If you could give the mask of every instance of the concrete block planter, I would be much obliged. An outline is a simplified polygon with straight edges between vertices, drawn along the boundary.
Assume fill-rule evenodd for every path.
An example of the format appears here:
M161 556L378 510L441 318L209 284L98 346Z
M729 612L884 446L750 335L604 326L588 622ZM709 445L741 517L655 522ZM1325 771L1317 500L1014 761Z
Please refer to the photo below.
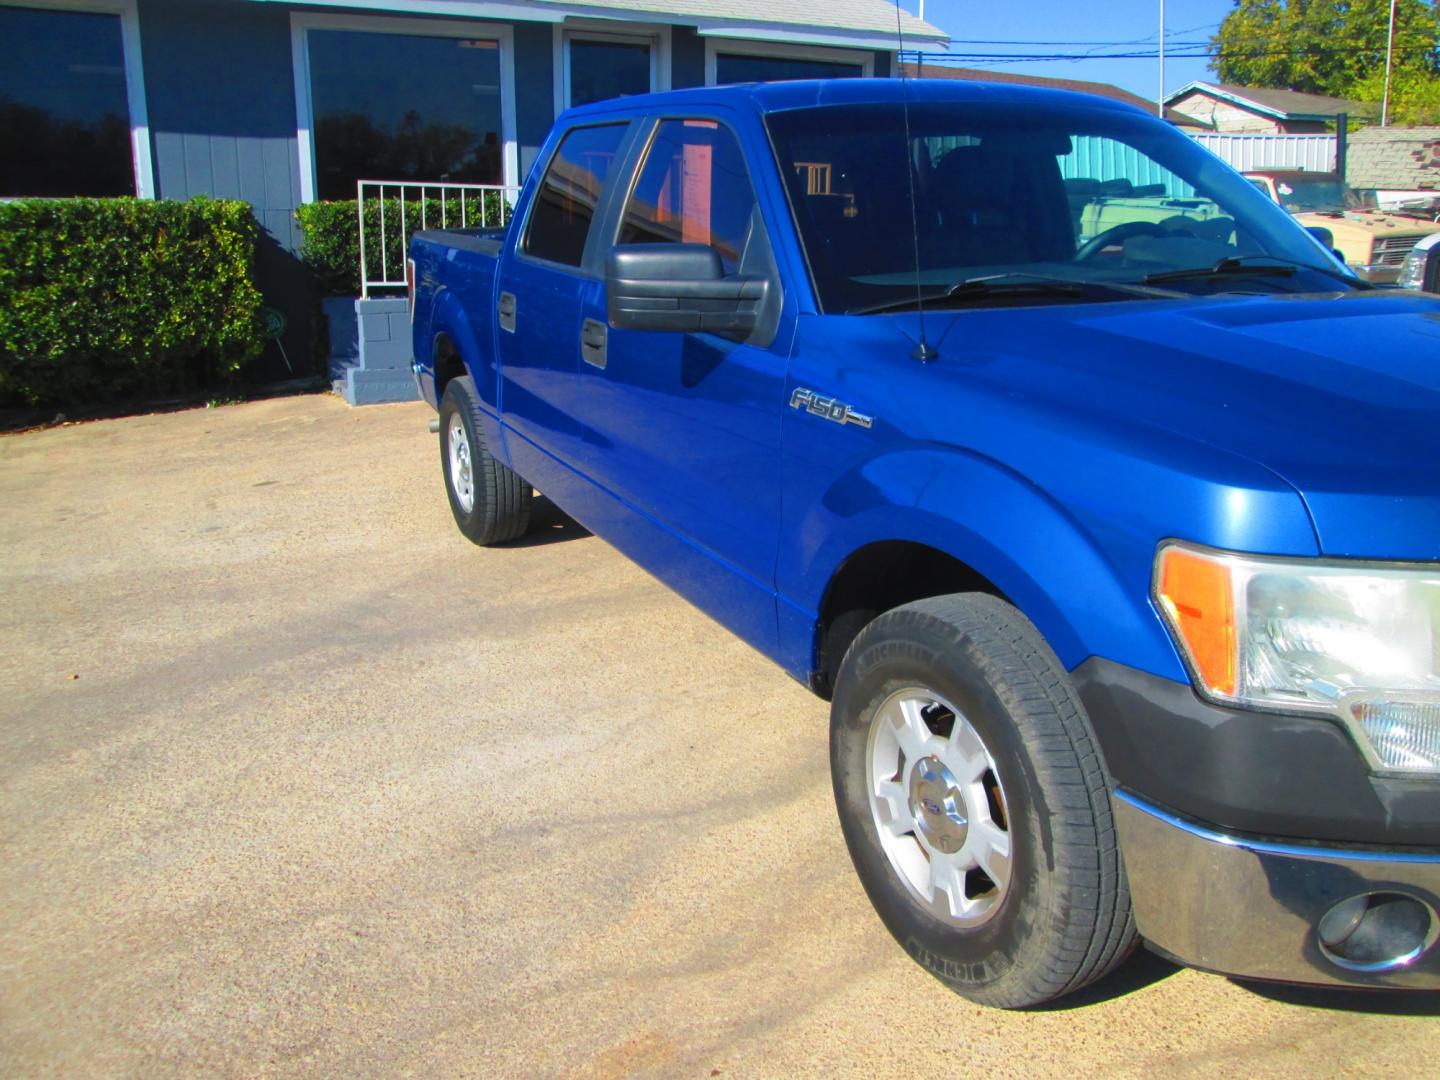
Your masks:
M336 392L352 405L415 400L417 393L411 367L413 353L407 302L404 298L371 298L331 297L321 302L329 322L330 353L329 376Z

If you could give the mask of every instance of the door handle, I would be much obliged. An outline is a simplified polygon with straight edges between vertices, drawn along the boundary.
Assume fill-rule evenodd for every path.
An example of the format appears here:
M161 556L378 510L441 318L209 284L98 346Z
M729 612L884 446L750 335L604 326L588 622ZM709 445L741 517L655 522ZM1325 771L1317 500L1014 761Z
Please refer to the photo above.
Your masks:
M584 361L603 370L607 363L607 349L608 329L605 323L588 318L583 321L581 332L581 356Z
M514 294L509 292L500 292L498 299L497 311L499 327L503 330L514 333L516 325L516 299Z

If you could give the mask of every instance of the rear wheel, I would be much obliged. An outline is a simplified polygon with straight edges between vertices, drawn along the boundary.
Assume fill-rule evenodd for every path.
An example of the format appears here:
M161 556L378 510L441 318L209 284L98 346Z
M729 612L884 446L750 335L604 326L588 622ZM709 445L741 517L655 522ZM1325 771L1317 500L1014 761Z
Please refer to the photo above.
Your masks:
M1065 672L1033 626L1008 604L987 595L967 594L923 600L881 615L856 638L841 665L832 707L831 758L837 807L855 868L885 925L916 961L960 994L989 1006L1024 1007L1059 997L1102 977L1128 954L1136 938L1111 814L1107 779L1091 729Z
M533 489L525 480L491 455L485 443L474 389L469 377L459 377L447 382L440 409L440 451L448 498L457 526L464 535L478 545L486 546L516 539L528 529L533 499Z

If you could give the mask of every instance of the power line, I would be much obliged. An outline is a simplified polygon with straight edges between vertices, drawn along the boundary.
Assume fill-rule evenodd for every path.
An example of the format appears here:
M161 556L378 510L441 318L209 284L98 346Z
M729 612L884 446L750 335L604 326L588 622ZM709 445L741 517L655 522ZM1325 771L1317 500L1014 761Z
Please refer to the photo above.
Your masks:
M969 39L951 38L952 44L979 45L1075 46L1115 47L1142 44L1159 37L1158 33L1151 33L1141 38L1116 41L1038 40L1004 39ZM1167 39L1204 30L1218 29L1221 23L1212 23L1178 29L1168 29L1165 35Z
M1158 49L1125 52L1043 53L990 52L972 51L917 54L924 63L937 64L985 60L1026 62L1134 59L1158 60ZM1207 43L1185 43L1166 50L1167 57L1182 59L1191 58L1261 59L1268 58L1305 56L1313 53L1312 49L1281 49L1251 50L1232 48L1211 49ZM1437 50L1433 45L1418 45L1409 47L1395 47L1396 54L1407 53L1420 56L1433 55ZM916 53L907 53L906 57L914 57Z

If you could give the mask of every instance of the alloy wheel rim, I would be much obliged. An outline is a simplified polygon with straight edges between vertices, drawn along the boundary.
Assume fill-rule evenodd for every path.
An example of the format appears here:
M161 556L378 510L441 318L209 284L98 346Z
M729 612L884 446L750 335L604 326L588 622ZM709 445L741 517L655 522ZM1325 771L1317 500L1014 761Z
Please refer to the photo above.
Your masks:
M457 502L465 513L470 513L474 504L474 490L472 461L469 440L461 418L456 414L451 421L447 439L450 468L450 484Z
M892 868L913 898L937 919L966 929L983 924L997 912L1010 888L1013 858L1008 805L998 769L982 738L960 710L930 689L911 687L894 692L880 704L871 722L866 756L867 792L877 836Z

